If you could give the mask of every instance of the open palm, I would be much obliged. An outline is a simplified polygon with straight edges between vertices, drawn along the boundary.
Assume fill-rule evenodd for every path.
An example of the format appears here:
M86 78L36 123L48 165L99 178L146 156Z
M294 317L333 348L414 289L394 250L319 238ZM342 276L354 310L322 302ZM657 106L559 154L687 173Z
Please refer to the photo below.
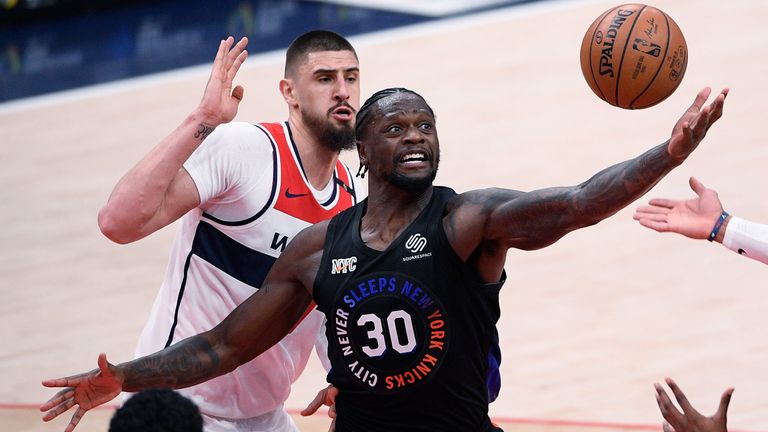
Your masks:
M102 353L98 359L99 368L89 372L68 377L42 381L45 387L65 387L40 407L40 411L48 411L42 419L47 422L53 419L78 404L77 408L64 432L71 432L75 428L87 411L112 400L122 392L122 379L113 373L113 366L107 362L106 355Z

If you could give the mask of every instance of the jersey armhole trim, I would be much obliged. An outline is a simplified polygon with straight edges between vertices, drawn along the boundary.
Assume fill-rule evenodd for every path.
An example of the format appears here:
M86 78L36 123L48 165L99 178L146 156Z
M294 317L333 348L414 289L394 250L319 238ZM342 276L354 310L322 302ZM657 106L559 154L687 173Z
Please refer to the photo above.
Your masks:
M259 210L256 214L246 219L238 221L225 221L217 218L205 212L202 213L202 216L221 225L230 226L239 226L248 224L256 220L268 210L273 205L278 187L277 182L278 172L279 168L277 158L277 147L271 135L259 125L253 125L259 130L266 135L272 147L272 156L273 170L272 187L269 198L263 208Z

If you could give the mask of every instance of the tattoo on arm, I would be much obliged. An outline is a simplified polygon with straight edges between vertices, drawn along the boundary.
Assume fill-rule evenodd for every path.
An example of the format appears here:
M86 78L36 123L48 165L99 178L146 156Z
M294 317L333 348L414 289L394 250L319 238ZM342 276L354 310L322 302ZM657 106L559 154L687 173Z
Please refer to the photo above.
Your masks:
M202 140L206 138L215 128L215 127L208 125L204 123L201 123L198 127L197 131L194 135L195 138L198 138Z
M647 192L676 165L667 152L666 142L633 159L616 164L601 171L582 184L570 187L556 187L532 191L511 202L499 215L500 219L495 220L493 226L498 228L507 241L508 247L515 247L523 249L536 249L550 245L571 231L595 224L619 211Z
M157 353L137 359L126 364L124 370L125 378L123 391L134 391L154 387L161 387L184 388L204 381L229 371L222 370L222 363L219 355L214 348L205 337L199 335L186 339L171 347Z
M578 192L575 196L572 203L579 214L591 219L594 224L614 214L647 192L663 178L674 166L667 151L667 142L651 149L638 157L612 166L603 170L578 187Z

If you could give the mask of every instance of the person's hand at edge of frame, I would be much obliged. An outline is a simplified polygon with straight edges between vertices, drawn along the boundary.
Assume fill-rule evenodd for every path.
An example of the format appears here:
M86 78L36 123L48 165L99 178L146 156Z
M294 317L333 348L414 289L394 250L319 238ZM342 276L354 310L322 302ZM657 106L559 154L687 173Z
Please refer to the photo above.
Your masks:
M47 412L42 420L47 422L52 420L76 405L78 406L64 432L72 432L83 417L86 412L115 398L121 393L123 379L117 372L116 368L107 361L106 354L101 353L98 358L98 368L88 372L63 378L44 380L41 384L46 387L65 387L40 407L40 411Z
M722 395L716 413L708 418L693 408L685 395L673 379L667 377L665 381L673 393L682 411L675 406L659 382L654 384L656 400L660 410L665 420L663 427L663 432L727 432L727 411L734 388L727 388Z

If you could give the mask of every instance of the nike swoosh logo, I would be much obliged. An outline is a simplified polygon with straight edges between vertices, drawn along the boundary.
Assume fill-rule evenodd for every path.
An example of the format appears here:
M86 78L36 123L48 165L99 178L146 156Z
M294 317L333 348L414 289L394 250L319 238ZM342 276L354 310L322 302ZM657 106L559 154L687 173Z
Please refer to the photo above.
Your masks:
M739 248L738 251L739 254L742 255L746 255L746 251L743 249Z
M290 193L289 188L288 187L285 191L285 196L288 198L295 198L307 196L309 194L303 193L296 194Z

